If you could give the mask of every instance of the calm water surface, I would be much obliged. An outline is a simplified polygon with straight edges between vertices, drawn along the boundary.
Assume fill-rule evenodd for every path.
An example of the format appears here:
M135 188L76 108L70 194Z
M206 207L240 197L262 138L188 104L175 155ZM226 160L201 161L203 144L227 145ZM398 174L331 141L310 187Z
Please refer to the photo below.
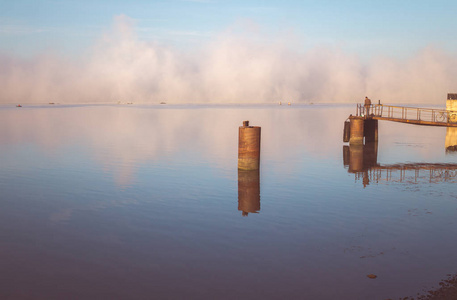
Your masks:
M57 106L0 107L0 244L2 279L0 285L0 299L341 299L381 299L411 296L437 286L439 281L456 272L457 232L457 178L457 156L445 151L447 129L379 122L379 145L344 149L342 141L343 122L356 106L295 106ZM237 169L238 128L244 119L262 128L261 172L239 173ZM367 274L377 274L377 279L368 279Z

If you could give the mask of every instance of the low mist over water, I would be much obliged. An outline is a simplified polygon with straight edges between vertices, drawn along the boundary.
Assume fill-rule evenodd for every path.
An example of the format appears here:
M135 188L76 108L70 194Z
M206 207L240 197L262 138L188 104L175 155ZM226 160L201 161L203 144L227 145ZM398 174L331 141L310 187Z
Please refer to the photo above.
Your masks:
M250 22L241 22L213 35L203 43L184 48L153 40L141 40L135 30L135 21L124 15L115 16L111 30L107 31L90 47L81 53L72 56L64 55L57 50L47 51L26 58L9 53L0 54L0 86L1 90L0 103L73 103L126 102L157 104L161 102L174 103L276 103L280 101L299 103L330 103L354 102L366 95L387 102L441 104L447 93L457 91L457 57L431 44L408 58L395 58L384 55L363 59L357 54L346 51L334 44L316 44L306 47L302 46L307 38L291 30L279 37L264 33L257 24Z

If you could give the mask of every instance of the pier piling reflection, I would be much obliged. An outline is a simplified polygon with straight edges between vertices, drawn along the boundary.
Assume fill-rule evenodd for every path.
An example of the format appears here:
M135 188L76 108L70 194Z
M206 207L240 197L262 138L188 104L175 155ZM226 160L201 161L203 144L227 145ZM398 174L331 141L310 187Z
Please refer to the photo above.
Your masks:
M238 210L241 211L243 216L248 216L249 213L258 213L260 210L260 185L259 170L244 170L238 169Z
M348 168L348 172L356 174L356 177L363 178L364 187L370 183L370 178L368 172L370 169L377 165L377 156L378 142L370 142L365 144L354 144L347 146L348 145L343 146L343 158L344 166Z
M365 145L357 144L358 145L343 146L343 162L349 173L355 174L356 181L362 180L364 188L372 182L378 183L389 182L395 182L415 184L424 183L436 183L450 181L457 181L457 164L447 163L410 163L382 164L378 163L377 159L378 143L369 143ZM447 146L448 140L445 141ZM447 151L451 151L447 147Z

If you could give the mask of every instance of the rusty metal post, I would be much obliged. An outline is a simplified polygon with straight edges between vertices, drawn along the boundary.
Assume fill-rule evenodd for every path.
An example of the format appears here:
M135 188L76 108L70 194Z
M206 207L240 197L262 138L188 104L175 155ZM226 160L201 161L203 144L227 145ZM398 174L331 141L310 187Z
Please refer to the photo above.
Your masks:
M242 170L238 169L238 210L241 211L243 216L247 216L249 212L250 213L258 213L260 210L260 187L259 170Z
M244 121L242 126L239 127L239 136L238 159L238 169L245 170L255 170L259 169L260 161L260 149L261 131L261 127L255 126L249 126L249 121Z
M352 116L348 119L350 119L350 138L349 142L351 145L354 144L363 144L364 130L364 118L362 117L358 117Z

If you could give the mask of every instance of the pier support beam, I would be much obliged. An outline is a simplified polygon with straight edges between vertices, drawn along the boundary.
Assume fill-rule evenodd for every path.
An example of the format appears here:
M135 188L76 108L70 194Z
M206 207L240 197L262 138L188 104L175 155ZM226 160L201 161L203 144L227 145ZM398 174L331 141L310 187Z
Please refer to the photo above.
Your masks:
M243 170L255 170L259 169L260 161L260 148L261 128L257 126L249 126L249 121L244 121L242 126L239 127L239 137L238 160L238 169Z
M349 142L351 146L352 145L363 144L364 132L364 118L362 117L351 116L350 119L350 138Z
M368 119L364 120L364 129L365 143L376 142L378 141L378 120L371 119Z

